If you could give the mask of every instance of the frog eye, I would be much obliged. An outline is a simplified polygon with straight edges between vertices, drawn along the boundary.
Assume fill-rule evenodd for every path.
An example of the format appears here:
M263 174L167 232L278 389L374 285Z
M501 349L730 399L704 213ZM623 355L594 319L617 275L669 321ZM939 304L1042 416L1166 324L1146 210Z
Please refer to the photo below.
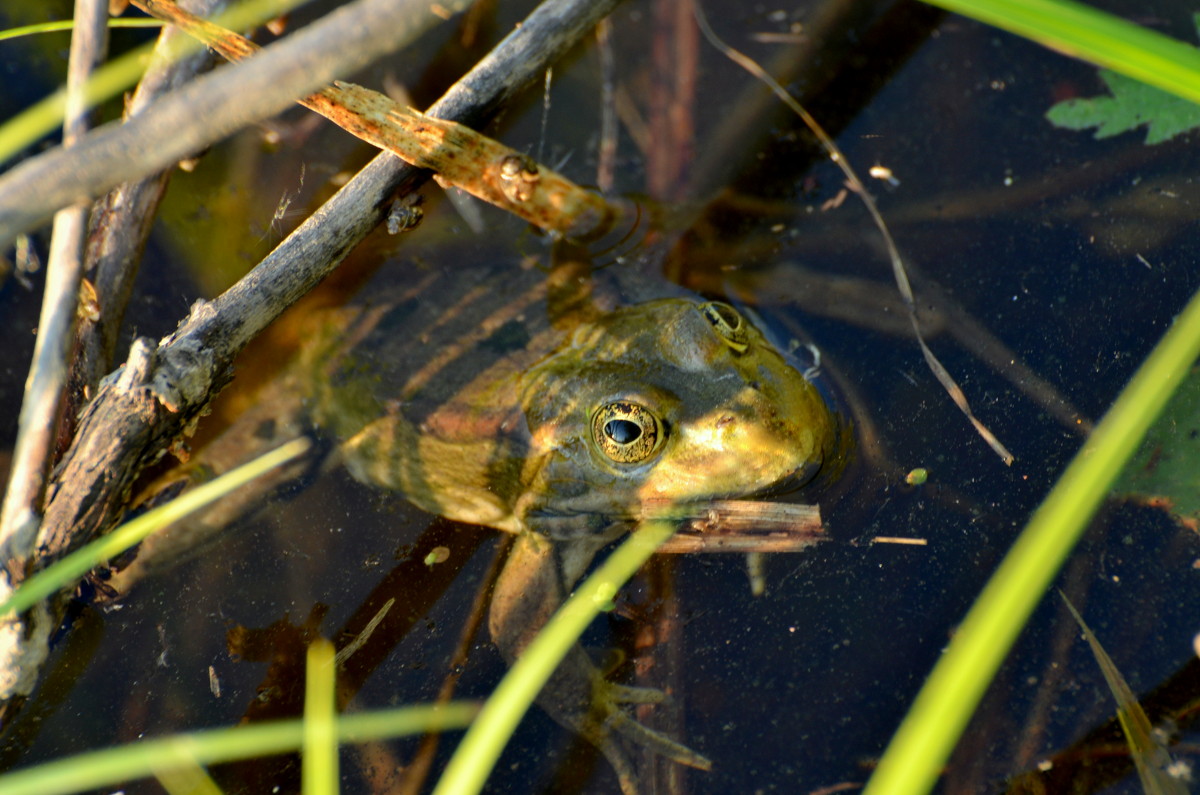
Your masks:
M639 463L648 459L656 453L666 439L662 423L654 413L640 404L624 401L603 404L593 415L591 426L593 439L601 451L610 459L618 463Z
M706 319L711 323L723 342L731 348L735 353L743 353L748 348L747 339L746 324L740 314L731 306L725 302L712 301L700 305L699 309Z

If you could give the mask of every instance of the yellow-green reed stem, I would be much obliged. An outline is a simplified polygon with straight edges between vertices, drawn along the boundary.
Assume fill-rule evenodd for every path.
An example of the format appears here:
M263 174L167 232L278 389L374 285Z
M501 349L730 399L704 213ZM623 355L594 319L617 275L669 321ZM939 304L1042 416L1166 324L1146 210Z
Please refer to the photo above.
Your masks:
M155 770L155 776L159 783L168 795L222 795L222 791L204 768L197 763L190 766L182 766Z
M1197 48L1115 16L1069 0L925 0L929 3L1023 36L1058 51L1116 71L1189 100L1200 103L1200 52Z
M302 755L302 795L333 795L338 792L338 747L336 736L335 649L328 640L322 638L309 645L306 661L306 685Z
M27 25L0 31L0 42L21 37L42 34L69 31L74 29L74 20L55 20ZM142 28L161 27L163 23L157 19L139 18L111 18L108 22L109 27L116 28Z
M290 720L239 727L209 730L138 742L106 750L90 752L0 776L0 791L6 795L59 795L100 789L174 768L233 761L294 751L301 746L304 730L302 720ZM343 716L337 720L337 740L342 743L359 743L425 732L463 728L478 713L479 705L475 703L454 702L441 706L416 706Z
M23 611L74 582L93 568L137 544L148 536L272 469L302 454L309 446L309 440L301 438L288 443L176 498L126 523L107 535L84 546L26 580L7 601L0 603L0 617Z

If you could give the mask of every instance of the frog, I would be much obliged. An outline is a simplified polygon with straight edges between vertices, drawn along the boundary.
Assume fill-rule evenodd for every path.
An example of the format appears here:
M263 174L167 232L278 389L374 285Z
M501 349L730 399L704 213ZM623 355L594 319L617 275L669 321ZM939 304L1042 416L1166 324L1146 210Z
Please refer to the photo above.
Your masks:
M312 425L338 439L340 461L360 482L397 492L430 514L508 532L515 538L492 595L487 625L494 642L507 663L517 660L602 550L638 524L652 505L701 505L709 500L759 494L782 483L801 484L835 465L839 437L837 418L813 380L770 342L743 310L666 284L622 275L618 267L595 273L585 259L558 250L555 268L511 267L499 271L471 266L412 279L399 292L365 288L361 298L327 316L300 357L312 391L306 398ZM632 752L644 748L693 768L712 766L702 754L637 722L626 709L661 700L661 692L610 682L583 648L576 646L536 699L539 706L560 724L595 745L610 762L625 795L639 792Z

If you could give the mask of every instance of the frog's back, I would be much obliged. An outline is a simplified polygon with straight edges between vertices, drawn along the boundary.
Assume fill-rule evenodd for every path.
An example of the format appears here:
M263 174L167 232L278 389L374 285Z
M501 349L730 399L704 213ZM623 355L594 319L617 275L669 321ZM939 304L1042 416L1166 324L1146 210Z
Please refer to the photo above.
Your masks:
M528 435L519 419L519 375L561 342L562 334L547 321L545 273L536 269L471 267L453 271L421 272L409 280L381 273L350 305L322 314L301 354L301 365L310 393L312 423L341 442L345 463L359 480L402 492L420 507L449 517L508 529L511 499L528 452Z

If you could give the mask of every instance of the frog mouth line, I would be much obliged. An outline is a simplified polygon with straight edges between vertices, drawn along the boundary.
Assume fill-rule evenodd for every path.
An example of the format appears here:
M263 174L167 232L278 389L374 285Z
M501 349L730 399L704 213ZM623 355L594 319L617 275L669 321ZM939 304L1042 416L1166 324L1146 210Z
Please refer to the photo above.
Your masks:
M820 462L806 462L780 479L765 487L749 492L741 491L724 494L714 494L699 498L678 500L654 497L644 499L635 514L626 518L635 519L690 519L703 518L711 505L715 502L731 501L744 502L763 502L777 498L792 495L811 485L820 473L822 467Z

